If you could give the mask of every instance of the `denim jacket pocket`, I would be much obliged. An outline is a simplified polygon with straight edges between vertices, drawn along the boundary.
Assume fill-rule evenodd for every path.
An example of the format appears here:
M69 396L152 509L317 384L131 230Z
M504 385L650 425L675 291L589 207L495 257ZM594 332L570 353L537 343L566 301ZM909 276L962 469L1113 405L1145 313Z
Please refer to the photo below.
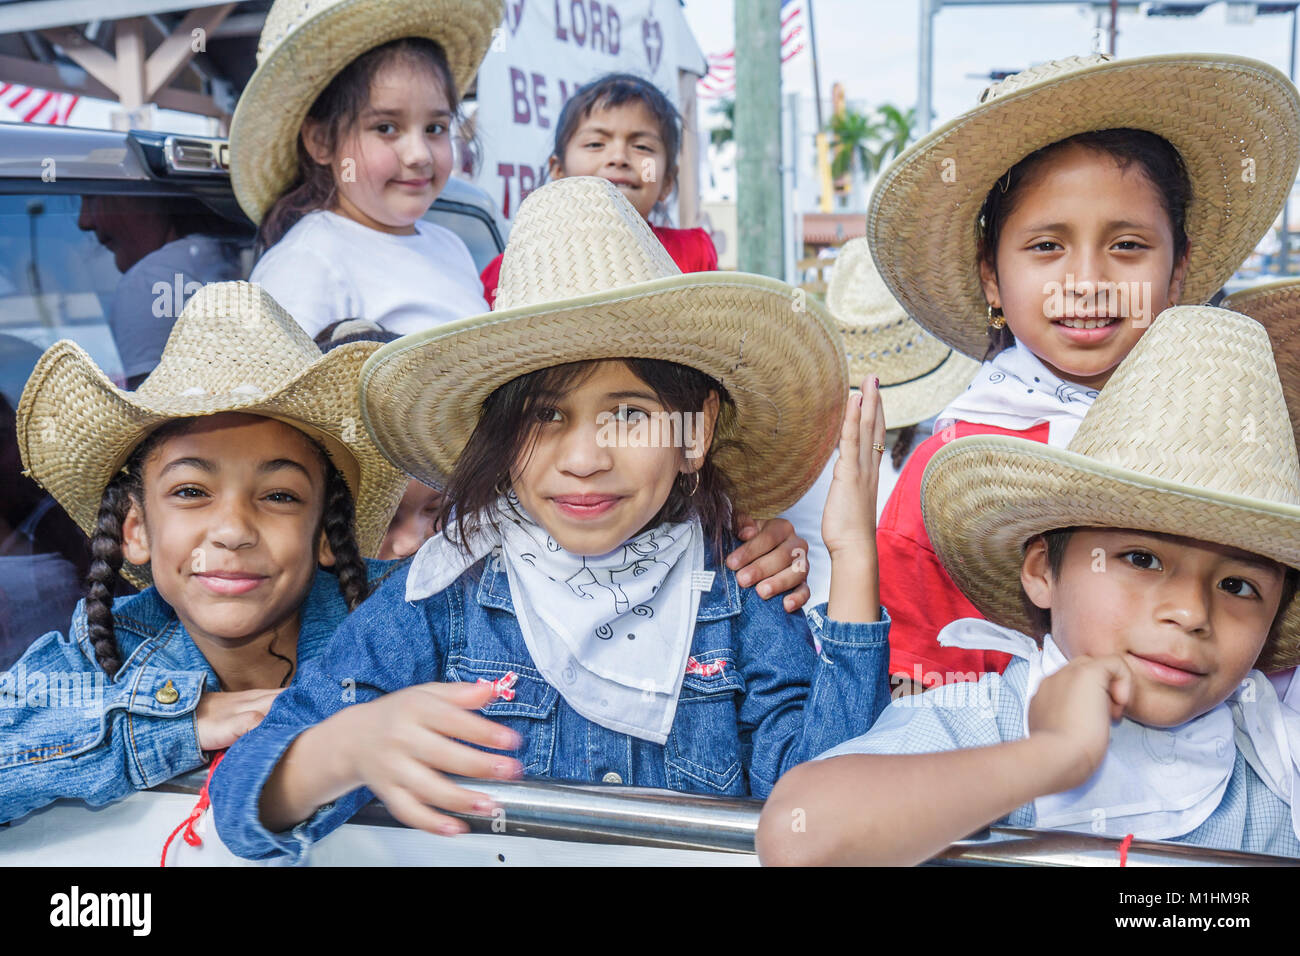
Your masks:
M738 729L740 695L746 691L744 682L729 653L691 658L701 666L689 669L684 677L672 728L665 746L667 777L670 788L681 791L707 792L740 796L748 792L740 758L741 745Z
M547 682L535 668L517 663L478 660L461 657L449 660L446 670L446 680L473 683L480 681L493 682L500 688L495 698L480 711L484 716L516 731L522 739L521 750L516 752L500 751L521 760L526 776L549 776L553 758L558 690Z

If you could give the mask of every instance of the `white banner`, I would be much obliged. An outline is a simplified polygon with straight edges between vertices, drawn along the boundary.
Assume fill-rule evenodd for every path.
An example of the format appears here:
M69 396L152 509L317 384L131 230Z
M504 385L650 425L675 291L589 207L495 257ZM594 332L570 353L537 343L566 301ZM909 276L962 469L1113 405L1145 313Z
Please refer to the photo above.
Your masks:
M561 109L577 87L608 72L628 72L652 81L680 108L678 68L702 75L705 61L687 26L677 0L506 0L505 22L478 74L476 125L482 155L472 180L492 197L508 220L513 218L522 199L544 182Z

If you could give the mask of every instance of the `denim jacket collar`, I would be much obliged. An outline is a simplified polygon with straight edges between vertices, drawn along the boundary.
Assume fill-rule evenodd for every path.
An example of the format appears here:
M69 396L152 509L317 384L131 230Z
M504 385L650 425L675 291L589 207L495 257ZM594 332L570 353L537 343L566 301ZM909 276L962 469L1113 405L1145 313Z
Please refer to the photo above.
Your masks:
M114 625L120 647L125 657L115 681L129 671L134 659L145 653L156 661L159 654L172 666L187 670L211 670L209 663L188 635L173 609L152 585L140 593L119 598L113 604ZM298 659L300 664L317 656L323 651L331 635L349 613L340 589L337 575L318 567L308 595L302 606L298 644ZM73 611L72 634L90 660L95 657L88 635L84 598ZM367 571L372 590L402 562L367 560Z
M704 569L715 573L710 591L701 593L696 621L715 621L738 615L741 611L740 589L734 572L718 561L710 545L706 545ZM484 559L470 573L479 573L479 582L476 595L477 602L484 607L507 611L513 614L514 610L506 570L498 555L494 554ZM736 547L735 542L729 542L728 547Z

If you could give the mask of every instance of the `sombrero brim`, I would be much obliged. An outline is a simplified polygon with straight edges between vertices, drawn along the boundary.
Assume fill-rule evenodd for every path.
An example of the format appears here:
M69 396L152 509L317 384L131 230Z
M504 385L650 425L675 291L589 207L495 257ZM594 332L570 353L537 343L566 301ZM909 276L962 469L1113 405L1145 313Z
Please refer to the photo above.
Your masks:
M104 488L138 445L153 431L171 420L237 411L281 420L318 440L349 485L355 501L357 545L364 556L375 557L408 481L371 444L360 427L355 388L361 368L379 343L357 343L337 348L274 391L260 394L236 393L171 397L156 402L117 388L79 345L64 339L47 350L30 377L18 410L18 444L25 467L88 535L93 533ZM138 587L150 584L149 569L126 565L122 572Z
M1290 279L1258 285L1231 295L1220 306L1247 315L1262 324L1268 332L1279 377L1295 434L1298 448L1300 445L1300 280Z
M881 383L880 390L887 428L895 429L913 425L935 416L969 385L980 364L932 338L933 349L925 349L924 354L913 358L899 354L904 348L896 331L889 326L854 326L838 321L848 363L850 386L857 387L867 375L878 375ZM904 315L896 324L915 325Z
M1206 490L1166 481L1035 442L1003 436L972 436L952 442L935 453L922 479L922 515L936 553L958 587L990 621L1031 634L1034 627L1021 599L1020 575L1025 542L1037 534L1068 527L1128 528L1199 539L1269 557L1290 568L1300 567L1300 507ZM1300 600L1293 599L1285 612L1276 639L1265 646L1255 666L1267 672L1300 665Z
M720 450L718 462L736 487L736 506L758 517L776 515L794 503L813 485L836 444L848 389L846 362L832 319L818 303L796 301L789 286L768 278L744 274L694 273L653 280L594 294L478 316L411 335L385 346L367 362L360 376L364 420L379 447L404 471L434 487L443 487L477 423L483 402L498 386L529 372L569 362L629 357L662 359L697 368L721 382L735 401L741 435L718 435L720 439L743 439L743 452Z
M1164 137L1181 153L1194 191L1185 222L1191 248L1181 301L1194 304L1207 302L1256 246L1281 209L1300 168L1300 95L1285 74L1259 61L1219 54L1176 54L1104 62L998 96L930 133L900 155L883 174L871 197L866 232L880 273L906 311L936 337L969 356L981 358L987 346L986 302L978 276L976 221L987 192L1016 163L1034 151L1075 134L1110 128L1138 128Z
M404 37L427 37L442 46L458 88L463 93L473 78L491 42L494 29L500 24L503 11L501 0L407 0L377 3L373 0L345 0L324 9L278 43L252 75L239 100L230 127L231 184L240 206L255 224L260 222L273 202L294 179L297 169L297 140L308 109L337 73L360 55L382 44Z

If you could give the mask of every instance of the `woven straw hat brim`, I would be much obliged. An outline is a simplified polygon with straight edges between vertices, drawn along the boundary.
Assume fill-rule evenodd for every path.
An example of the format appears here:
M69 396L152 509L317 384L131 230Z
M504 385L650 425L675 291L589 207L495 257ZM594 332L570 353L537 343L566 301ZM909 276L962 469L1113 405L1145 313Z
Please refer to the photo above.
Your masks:
M297 172L297 143L301 125L313 102L343 68L370 49L403 37L426 37L442 46L459 91L463 94L482 62L503 15L502 0L337 0L294 29L270 50L252 75L238 102L230 127L231 183L239 205L255 224L260 222L276 199L292 182ZM276 39L263 36L263 44Z
M379 447L404 471L431 485L443 487L478 420L483 401L499 386L529 372L565 363L626 357L664 359L698 369L722 382L736 404L739 435L719 434L718 439L744 439L743 455L720 450L717 461L735 485L736 506L759 517L780 513L799 499L814 483L837 442L849 382L841 343L829 314L814 301L798 312L791 287L771 279L746 274L694 273L638 283L599 293L478 316L405 337L384 347L367 362L361 373L363 419Z
M238 412L278 419L318 440L347 481L356 505L356 536L359 549L368 558L378 554L386 529L406 487L407 478L390 465L359 426L356 386L361 368L379 343L357 343L337 348L274 391L256 396L245 393L167 397L154 402L116 387L79 345L64 339L47 350L30 377L17 412L19 450L26 468L88 535L92 533L105 486L139 444L155 429L174 419ZM149 585L148 569L126 565L122 572L138 587Z
M1025 543L1036 534L1069 527L1120 528L1176 535L1234 547L1270 558L1292 568L1300 567L1300 507L1191 487L1101 463L1091 458L1023 439L1001 436L972 436L956 440L938 451L925 470L921 491L923 520L938 556L958 587L990 621L1031 634L1034 627L1021 599L1020 574ZM1255 666L1267 672L1300 665L1300 599L1293 599L1285 612L1276 639L1265 646Z
M982 356L987 346L987 305L978 276L976 221L986 195L1005 172L1033 151L1079 133L1111 128L1138 128L1166 138L1181 153L1193 190L1186 223L1191 249L1181 301L1196 304L1208 301L1256 246L1280 211L1300 166L1300 95L1285 74L1256 60L1219 54L1175 54L1102 62L998 95L924 137L899 156L882 175L868 206L867 236L882 277L908 313L936 337L973 358ZM1251 169L1255 182L1243 181Z
M875 329L838 323L848 363L850 385L857 388L866 376L874 374L880 377L880 389L887 427L894 429L916 424L936 415L968 386L979 368L979 363L928 336L934 348L923 348L923 363L914 358L908 361L908 367L900 368L899 335L879 334ZM909 318L903 317L900 322L916 327Z

